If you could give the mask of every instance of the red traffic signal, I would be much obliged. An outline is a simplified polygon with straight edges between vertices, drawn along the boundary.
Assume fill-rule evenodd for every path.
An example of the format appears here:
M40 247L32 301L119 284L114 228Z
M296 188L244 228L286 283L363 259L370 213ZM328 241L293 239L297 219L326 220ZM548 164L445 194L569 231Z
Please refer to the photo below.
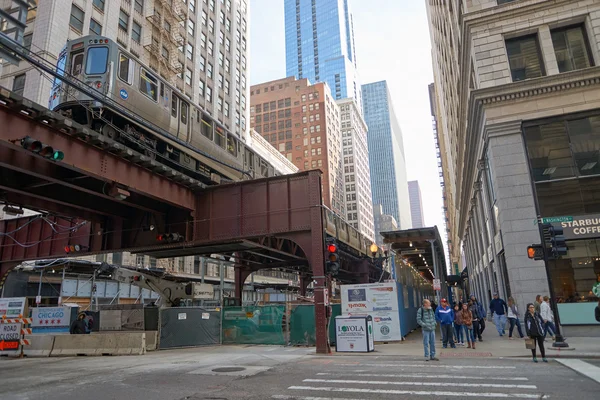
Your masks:
M159 234L156 236L156 240L160 242L177 242L183 240L183 236L177 233L161 233L163 234Z
M536 260L543 260L544 258L544 250L542 246L543 245L530 245L532 246L528 246L527 251L528 258Z
M64 154L62 151L53 149L52 147L30 137L26 135L21 141L21 146L25 149L34 153L38 154L43 157L53 161L60 161L64 159Z
M337 252L337 246L334 244L328 244L327 249L327 250L329 253L333 253Z
M75 244L77 245L68 245L64 247L64 249L67 254L71 253L75 253L80 251L82 250L82 246Z

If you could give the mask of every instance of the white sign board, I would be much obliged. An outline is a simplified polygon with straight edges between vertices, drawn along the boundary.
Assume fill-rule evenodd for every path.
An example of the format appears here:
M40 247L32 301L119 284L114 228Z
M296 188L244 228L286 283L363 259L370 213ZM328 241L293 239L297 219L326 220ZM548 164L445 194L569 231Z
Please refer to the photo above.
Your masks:
M352 318L339 316L335 318L336 328L336 351L341 352L369 352L369 347L367 333L368 327L364 318Z
M208 313L202 313L202 319L204 320L208 320L210 318L210 314Z
M32 328L49 327L66 327L70 326L71 307L41 307L39 308L33 308L32 313Z
M342 285L340 289L342 301L342 314L353 315L371 315L373 318L374 341L397 341L402 340L400 325L400 316L399 311L397 286L395 282L351 285Z
M20 340L21 336L21 323L0 323L0 341L15 341Z
M186 320L187 318L187 314L185 313L178 313L178 320Z
M437 291L437 290L441 290L441 280L439 279L434 279L433 282L433 289Z
M11 318L18 318L19 316L23 316L25 306L26 302L26 298L0 298L0 317L5 316L10 319Z

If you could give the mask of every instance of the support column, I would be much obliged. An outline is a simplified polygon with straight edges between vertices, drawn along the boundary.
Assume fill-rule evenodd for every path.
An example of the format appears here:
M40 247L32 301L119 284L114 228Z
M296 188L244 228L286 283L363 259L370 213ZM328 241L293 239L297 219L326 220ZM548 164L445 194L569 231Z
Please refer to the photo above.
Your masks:
M432 256L434 263L434 271L435 277L436 279L440 279L440 283L442 281L442 277L440 273L438 260L437 253L435 249L435 240L427 240L429 241L431 246ZM437 305L441 299L441 295L440 290L436 290L437 301Z
M300 282L299 280L300 288L300 295L302 296L306 296L306 293L308 285L312 282L312 278L309 277L304 275L300 275Z
M311 171L309 174L308 184L310 207L311 242L310 267L312 271L313 278L316 282L314 290L316 333L316 352L319 354L330 354L331 352L328 336L328 322L325 300L325 290L327 283L325 274L324 257L324 233L322 211L321 207L322 203L321 182L321 173L317 171Z
M252 271L251 271L244 265L237 264L234 266L235 278L235 284L234 282L235 290L235 294L236 302L239 302L240 307L242 304L243 292L243 288L245 281Z

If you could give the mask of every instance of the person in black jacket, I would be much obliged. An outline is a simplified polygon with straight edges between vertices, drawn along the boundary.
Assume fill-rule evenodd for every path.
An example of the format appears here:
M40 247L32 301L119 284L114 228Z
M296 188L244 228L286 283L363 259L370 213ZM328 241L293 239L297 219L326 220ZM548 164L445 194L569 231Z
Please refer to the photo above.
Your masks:
M600 322L600 299L597 306L595 309L595 318L597 322Z
M540 315L535 311L535 307L531 302L527 306L527 312L525 316L525 325L526 333L529 338L534 339L534 344L536 341L538 346L539 346L542 357L542 361L547 363L548 362L545 356L544 339L544 326L543 321ZM531 349L534 363L537 363L536 348Z
M85 319L86 315L84 313L80 313L75 321L71 324L70 329L70 334L86 334L86 324Z

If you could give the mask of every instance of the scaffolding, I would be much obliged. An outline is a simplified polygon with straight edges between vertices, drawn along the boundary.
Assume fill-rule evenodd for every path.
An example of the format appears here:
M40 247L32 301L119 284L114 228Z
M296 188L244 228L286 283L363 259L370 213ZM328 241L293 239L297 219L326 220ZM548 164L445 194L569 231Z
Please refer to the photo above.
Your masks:
M144 48L148 51L150 58L149 66L162 76L168 79L182 73L184 63L182 50L185 45L185 39L186 31L185 22L187 19L186 12L187 8L183 0L156 0L154 6L154 10L152 14L146 17L151 27L152 32L149 43L145 44Z

